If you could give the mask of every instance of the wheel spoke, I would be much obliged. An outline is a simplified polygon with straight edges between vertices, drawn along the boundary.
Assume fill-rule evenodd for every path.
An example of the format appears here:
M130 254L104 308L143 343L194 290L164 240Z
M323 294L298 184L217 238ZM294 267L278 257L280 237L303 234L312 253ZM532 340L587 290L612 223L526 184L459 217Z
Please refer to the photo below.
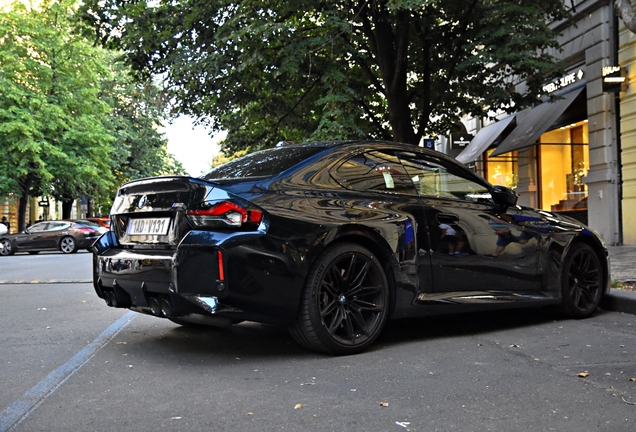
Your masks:
M324 280L323 280L321 285L324 291L326 291L328 295L330 295L334 297L337 296L338 290L330 281Z
M342 311L345 331L349 339L352 344L355 344L356 340L356 334L354 330L352 320L349 313L346 311Z
M356 299L352 301L352 308L354 304L355 305L359 311L376 312L380 312L383 308L382 306L374 303L358 299Z
M360 331L360 333L364 335L364 336L368 336L367 330L366 328L367 326L364 318L360 311L353 308L351 308L349 312L349 316L350 320L348 321L352 321L357 326Z
M338 328L339 328L345 318L344 315L342 308L339 307L335 309L335 314L333 314L333 317L330 323L328 324L327 329L330 335L335 336Z
M362 284L366 277L368 273L369 269L369 263L364 263L364 264L356 276L351 282L350 280L348 285L349 291L350 295L352 293L351 292L355 290Z
M347 287L351 285L351 275L353 274L356 262L357 255L353 254L350 259L348 267L345 273L344 274L344 280L345 284L342 288L349 288Z
M345 285L341 270L335 265L331 265L328 271L331 277L330 278L332 285L334 294L342 291Z
M335 299L330 299L330 301L322 308L321 313L321 317L323 320L334 311L337 307L337 303Z
M358 297L374 295L381 292L383 288L382 286L372 285L374 286L359 287L356 289L349 292L348 295Z

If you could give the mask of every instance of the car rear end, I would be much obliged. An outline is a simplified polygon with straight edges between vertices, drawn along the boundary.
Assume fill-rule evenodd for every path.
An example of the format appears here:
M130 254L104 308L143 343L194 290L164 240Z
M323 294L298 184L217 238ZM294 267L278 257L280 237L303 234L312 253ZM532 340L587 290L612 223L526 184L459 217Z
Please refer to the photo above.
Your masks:
M111 212L111 229L94 244L94 283L97 293L110 306L127 308L161 317L177 319L194 315L232 314L233 308L220 304L229 294L226 271L226 252L262 237L267 232L268 214L241 197L210 182L186 177L162 177L131 182L122 186L116 195Z
M91 247L93 243L109 230L87 220L73 220L71 226L72 234L76 241L78 249L87 249Z

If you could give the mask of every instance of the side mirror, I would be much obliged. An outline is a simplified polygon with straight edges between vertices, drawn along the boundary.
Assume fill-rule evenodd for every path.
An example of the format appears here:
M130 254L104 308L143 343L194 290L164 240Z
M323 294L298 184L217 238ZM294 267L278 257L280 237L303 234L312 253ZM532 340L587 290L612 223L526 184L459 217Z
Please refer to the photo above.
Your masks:
M516 192L509 188L502 186L494 186L490 192L493 200L497 204L506 207L511 207L517 205L518 195Z

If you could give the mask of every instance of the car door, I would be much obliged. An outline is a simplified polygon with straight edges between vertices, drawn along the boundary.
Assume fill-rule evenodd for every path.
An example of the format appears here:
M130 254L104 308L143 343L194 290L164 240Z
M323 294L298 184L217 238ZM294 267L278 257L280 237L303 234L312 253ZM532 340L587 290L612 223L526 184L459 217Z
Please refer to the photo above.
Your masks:
M426 218L426 228L429 240L428 260L420 260L421 265L430 267L421 269L422 274L430 272L433 281L432 292L501 291L534 291L539 289L540 282L536 272L539 258L538 234L520 224L519 214L521 210L516 207L505 208L494 203L490 196L489 185L464 167L427 153L411 152L400 152L399 156L405 168L411 177L421 198Z
M426 218L425 211L411 178L392 148L382 149L377 148L353 155L330 171L330 176L350 192L339 192L338 197L345 210L348 217L376 228L388 242L390 246L395 252L395 258L399 266L395 276L398 287L412 291L418 291L420 287L431 287L430 262L426 252L430 247L426 228ZM418 265L421 260L426 261L427 265Z
M39 250L42 246L42 235L47 226L48 222L39 222L27 228L24 232L17 235L14 239L17 245L18 249L25 250Z
M42 234L42 248L57 250L61 238L68 234L70 223L61 221L53 221L48 224L46 230Z

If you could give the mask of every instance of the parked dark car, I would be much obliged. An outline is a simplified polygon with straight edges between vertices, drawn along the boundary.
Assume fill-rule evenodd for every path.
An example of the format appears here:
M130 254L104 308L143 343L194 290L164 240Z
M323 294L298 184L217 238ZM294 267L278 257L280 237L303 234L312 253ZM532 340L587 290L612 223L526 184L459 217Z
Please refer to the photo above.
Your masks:
M3 247L0 254L5 255L12 255L17 252L28 252L31 254L36 254L42 251L60 251L64 253L73 253L80 249L87 249L91 247L92 243L108 230L96 225L90 225L70 220L56 220L54 221L44 221L38 222L27 228L22 232L15 234L7 234L0 236L0 243Z
M118 191L111 211L112 227L94 246L94 284L97 293L107 304L169 319L183 325L227 325L246 320L286 325L297 342L310 349L335 354L352 354L367 348L379 335L387 319L493 308L556 305L569 315L580 319L593 313L609 286L608 252L598 235L577 221L548 212L517 206L517 194L505 187L493 186L451 158L416 146L386 142L329 142L284 146L251 154L211 170L201 178L177 177L150 178L126 183Z

